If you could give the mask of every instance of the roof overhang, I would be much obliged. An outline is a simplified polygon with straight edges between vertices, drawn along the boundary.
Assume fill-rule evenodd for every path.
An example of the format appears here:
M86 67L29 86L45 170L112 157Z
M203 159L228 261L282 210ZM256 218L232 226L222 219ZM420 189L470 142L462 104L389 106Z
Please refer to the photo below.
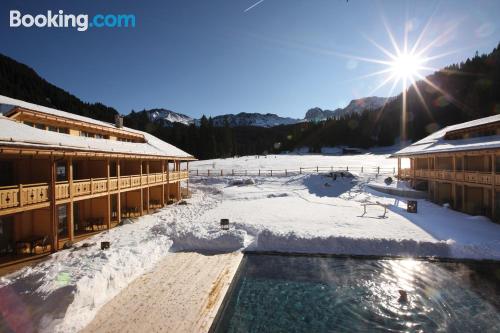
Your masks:
M74 157L97 158L124 159L160 160L191 161L198 160L192 156L186 157L154 155L121 153L74 149L65 147L41 147L36 145L13 143L0 142L0 154L10 155L33 156L48 157L46 156L63 157L70 156Z

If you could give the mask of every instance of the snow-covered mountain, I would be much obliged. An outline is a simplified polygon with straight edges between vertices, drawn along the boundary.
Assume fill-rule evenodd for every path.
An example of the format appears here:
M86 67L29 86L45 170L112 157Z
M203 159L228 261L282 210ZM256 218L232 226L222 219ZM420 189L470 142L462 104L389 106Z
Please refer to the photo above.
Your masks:
M337 118L355 113L360 113L366 110L375 110L379 108L392 98L389 98L372 96L364 98L352 100L345 108L338 108L334 110L324 110L318 107L311 109L307 111L305 116L305 120L310 121L321 121L333 118Z
M230 127L245 126L268 127L272 127L282 125L288 125L298 123L304 120L295 119L287 117L282 117L275 114L267 113L268 114L252 113L240 113L236 114L230 114L213 117L213 121L215 126L224 126L226 120Z
M318 107L317 107L310 109L306 112L304 120L309 121L321 121L332 118L334 117L336 112L343 109L337 109L333 111L329 110L324 110Z
M345 108L340 108L333 110L324 110L318 107L308 110L305 115L305 119L298 119L287 117L283 117L270 113L265 114L257 113L244 113L219 115L212 118L215 126L222 127L227 122L230 127L246 126L269 127L294 124L306 121L321 121L333 118L336 118L355 113L359 113L365 110L374 110L379 108L389 99L387 98L375 96L352 100ZM195 119L186 115L165 109L153 109L145 111L151 121L160 122L165 126L170 126L174 123L179 123L187 125L194 124L199 126L201 119Z
M378 109L386 103L390 98L371 96L373 97L367 97L359 99L352 100L348 105L348 106L342 109L337 109L335 112L335 117L339 117L356 113L360 113L366 110L370 110L370 111Z
M147 114L150 120L154 122L162 122L166 125L176 123L180 123L188 125L194 122L194 119L186 115L169 110L165 109L153 109L145 111Z

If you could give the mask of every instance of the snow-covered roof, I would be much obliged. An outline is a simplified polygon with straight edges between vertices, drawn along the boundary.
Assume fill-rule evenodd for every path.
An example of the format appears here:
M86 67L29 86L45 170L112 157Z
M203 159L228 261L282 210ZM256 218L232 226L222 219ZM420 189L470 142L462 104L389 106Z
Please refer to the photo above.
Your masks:
M0 146L21 146L45 148L62 148L74 150L143 155L161 156L194 159L193 156L170 144L159 139L148 133L128 128L123 128L124 130L143 135L146 143L127 142L105 139L90 138L77 136L38 129L15 121L0 114ZM44 113L77 120L98 125L116 128L112 124L77 115L66 112L21 101L0 95L0 105L18 106L24 108Z
M445 139L446 134L454 131L466 129L490 124L500 122L500 115L495 115L449 126L437 131L407 147L391 155L393 157L437 153L443 152L462 151L500 148L500 135L493 135L469 138L465 139L449 140Z

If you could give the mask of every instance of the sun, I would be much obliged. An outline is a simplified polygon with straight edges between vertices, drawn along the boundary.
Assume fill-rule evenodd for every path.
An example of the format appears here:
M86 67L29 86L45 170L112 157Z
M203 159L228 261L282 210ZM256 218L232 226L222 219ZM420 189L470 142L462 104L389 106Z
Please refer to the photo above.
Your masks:
M407 139L407 121L409 112L407 102L408 92L412 92L419 99L424 111L428 113L429 117L434 118L421 91L426 85L439 92L454 104L461 108L460 103L454 99L451 95L432 82L426 75L441 70L430 65L431 61L456 53L457 49L438 54L431 55L433 49L443 45L448 41L456 30L457 25L452 25L447 29L431 36L425 37L431 28L431 17L418 36L410 41L409 34L413 27L408 22L402 26L404 30L403 39L399 44L384 18L383 23L387 32L392 48L383 46L368 36L363 34L368 41L386 56L379 58L373 58L337 53L336 54L352 59L378 64L381 69L357 78L362 79L375 76L381 76L380 83L369 93L370 97L378 90L387 85L391 85L387 96L392 96L397 86L401 86L402 105L401 112L401 143ZM381 109L378 118L384 111L386 104L393 99L388 99ZM453 70L446 69L446 74L454 74ZM424 39L431 40L424 43Z
M424 59L415 54L407 53L402 53L395 57L395 59L390 62L389 66L392 73L396 79L405 80L410 82L414 82L416 78L420 76L420 72L423 68L424 63Z

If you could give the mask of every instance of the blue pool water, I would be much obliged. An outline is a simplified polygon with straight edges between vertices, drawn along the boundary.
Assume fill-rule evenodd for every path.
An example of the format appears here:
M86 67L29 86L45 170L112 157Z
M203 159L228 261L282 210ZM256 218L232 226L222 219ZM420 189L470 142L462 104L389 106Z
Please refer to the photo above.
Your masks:
M215 332L436 332L500 332L500 263L461 263L433 262L409 259L365 259L249 254L244 257L228 301L221 310L221 316L215 326ZM401 300L399 290L407 291L407 301Z

